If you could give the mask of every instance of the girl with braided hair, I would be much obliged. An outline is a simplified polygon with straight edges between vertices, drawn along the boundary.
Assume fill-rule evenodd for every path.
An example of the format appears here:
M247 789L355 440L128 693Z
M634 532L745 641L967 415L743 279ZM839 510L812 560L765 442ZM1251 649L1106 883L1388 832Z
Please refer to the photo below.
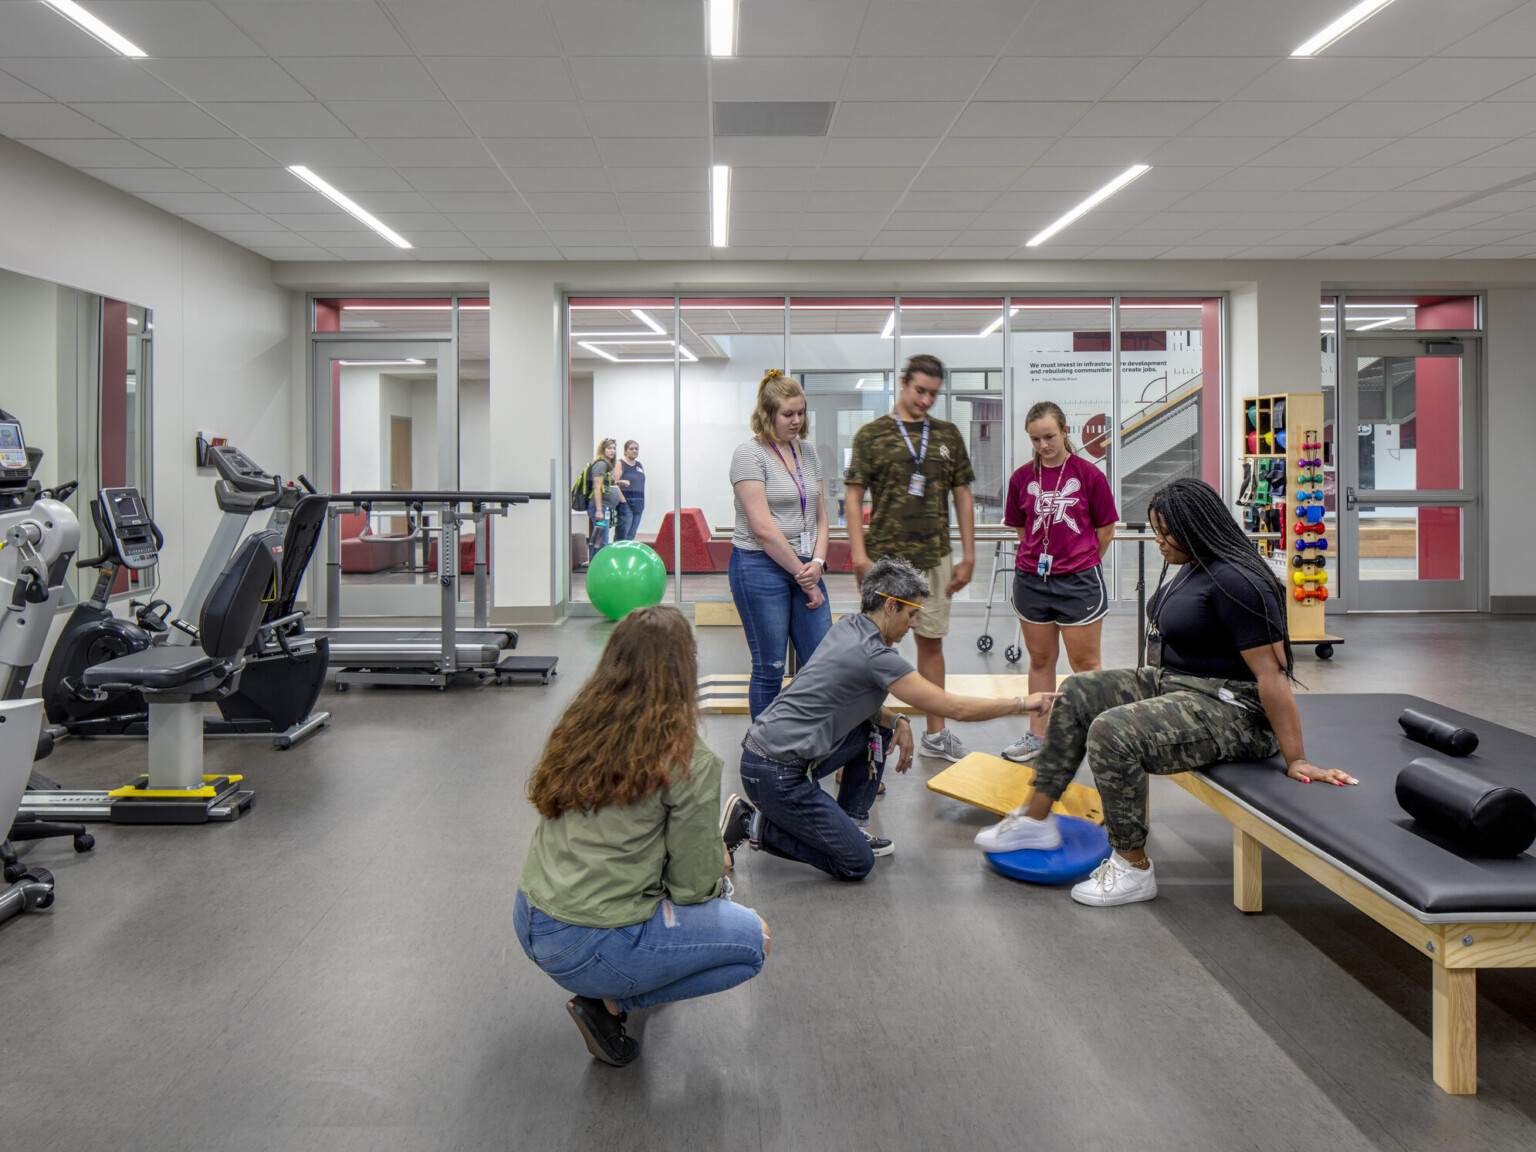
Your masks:
M1148 604L1147 668L1086 672L1067 679L1047 725L1045 744L1036 759L1035 792L1030 801L975 837L984 852L1055 848L1062 840L1049 809L1065 790L1086 752L1102 800L1109 839L1115 852L1071 893L1078 903L1104 907L1154 898L1157 890L1152 864L1145 853L1148 775L1196 770L1217 762L1265 760L1281 751L1290 779L1352 785L1356 779L1340 769L1321 769L1307 760L1291 685L1293 667L1283 588L1248 541L1215 490L1200 480L1180 479L1154 493L1148 512L1165 564L1156 592ZM1180 570L1167 582L1169 567Z

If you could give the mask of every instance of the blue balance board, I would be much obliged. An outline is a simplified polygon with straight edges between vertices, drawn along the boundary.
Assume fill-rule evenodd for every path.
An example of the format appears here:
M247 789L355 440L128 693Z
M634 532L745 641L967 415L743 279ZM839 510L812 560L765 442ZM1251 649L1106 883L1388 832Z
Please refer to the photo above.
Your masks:
M1078 881L1084 878L1109 856L1111 851L1105 827L1084 819L1057 815L1056 821L1063 838L1062 846L1051 850L1026 849L1003 853L987 854L988 861L995 870L1005 876L1033 883L1058 884Z

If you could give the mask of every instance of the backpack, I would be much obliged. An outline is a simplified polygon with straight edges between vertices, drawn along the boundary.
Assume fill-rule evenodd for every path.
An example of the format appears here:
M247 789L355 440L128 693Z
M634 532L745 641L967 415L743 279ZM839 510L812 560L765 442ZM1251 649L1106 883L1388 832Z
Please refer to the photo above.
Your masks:
M591 474L591 464L585 467L572 486L570 497L570 509L575 512L588 512L592 497Z

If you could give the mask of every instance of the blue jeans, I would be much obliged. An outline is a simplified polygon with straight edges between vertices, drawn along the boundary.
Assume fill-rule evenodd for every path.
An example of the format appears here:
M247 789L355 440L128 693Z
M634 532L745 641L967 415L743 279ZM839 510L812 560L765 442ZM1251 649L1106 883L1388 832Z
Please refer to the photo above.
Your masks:
M617 506L617 526L615 540L635 540L644 507L644 498L630 497Z
M721 898L694 905L678 905L664 899L648 922L610 929L570 925L538 910L519 890L514 907L514 931L526 954L561 987L575 994L596 999L613 999L621 1012L723 991L758 975L765 960L763 925L756 912Z
M884 762L871 765L867 756L872 731L878 731L882 748L890 749L894 730L865 723L857 726L827 757L811 765L770 761L744 744L740 770L745 795L762 813L757 844L774 855L807 863L841 880L861 881L873 867L874 857L860 825L866 823L883 775ZM840 768L844 769L836 802L817 781Z
M589 504L587 515L589 519L589 533L588 540L589 556L593 555L609 542L609 532L613 522L614 510L599 503Z
M729 584L751 653L751 673L748 698L750 718L754 718L775 699L782 687L787 646L792 641L801 664L807 662L831 626L831 613L824 581L818 583L824 601L814 610L806 608L807 594L766 552L733 549L728 569Z

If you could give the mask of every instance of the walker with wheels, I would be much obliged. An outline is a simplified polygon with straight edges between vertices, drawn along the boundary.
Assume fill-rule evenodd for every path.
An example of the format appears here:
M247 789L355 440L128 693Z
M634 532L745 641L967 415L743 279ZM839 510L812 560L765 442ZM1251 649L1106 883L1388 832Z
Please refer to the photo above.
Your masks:
M1003 600L1014 615L1016 630L1016 642L1004 650L1005 659L1010 664L1016 664L1021 660L1024 651L1022 629L1012 602L1009 582L1014 571L1016 559L1016 541L998 540L995 545L991 576L989 582L988 597L981 635L977 638L977 649L984 653L991 651L995 643L989 632L990 618L996 598L996 583L1000 569L1005 577Z

